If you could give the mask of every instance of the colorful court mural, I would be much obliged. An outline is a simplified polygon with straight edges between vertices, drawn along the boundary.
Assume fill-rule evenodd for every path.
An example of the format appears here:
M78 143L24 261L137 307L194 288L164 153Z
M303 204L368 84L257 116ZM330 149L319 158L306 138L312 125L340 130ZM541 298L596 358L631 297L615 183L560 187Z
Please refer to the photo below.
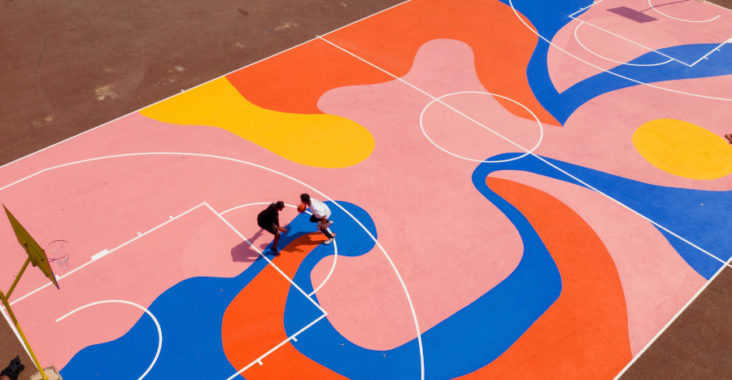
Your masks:
M487 0L464 2L412 0L1 167L0 199L42 244L61 239L72 245L69 268L55 267L61 290L50 288L40 273L27 274L11 301L43 363L54 363L65 379L167 378L182 373L205 379L270 378L461 378L609 379L618 375L717 272L731 261L732 146L722 137L732 131L729 121L732 98L732 11L704 2L585 1ZM336 240L328 246L307 215L294 210L302 191L329 203ZM289 204L279 219L287 223L279 257L270 252L271 235L256 226L256 214L277 199ZM11 264L0 269L1 278L9 280L24 260L7 225L0 229L0 246Z

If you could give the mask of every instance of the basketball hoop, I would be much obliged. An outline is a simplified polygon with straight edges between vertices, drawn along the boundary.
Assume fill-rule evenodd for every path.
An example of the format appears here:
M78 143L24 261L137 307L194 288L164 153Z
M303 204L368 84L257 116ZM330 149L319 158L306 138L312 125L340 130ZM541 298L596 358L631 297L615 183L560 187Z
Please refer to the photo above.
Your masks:
M49 263L55 264L56 266L66 270L68 269L69 257L71 252L70 243L65 240L54 240L47 244L45 250Z

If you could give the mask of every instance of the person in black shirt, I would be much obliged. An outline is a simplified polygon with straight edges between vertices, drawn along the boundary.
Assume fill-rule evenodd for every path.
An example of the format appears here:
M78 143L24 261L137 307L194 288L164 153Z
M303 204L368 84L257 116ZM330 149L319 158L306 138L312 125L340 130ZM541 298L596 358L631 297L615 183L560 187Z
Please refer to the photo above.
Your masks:
M280 255L277 247L280 235L280 232L287 232L286 228L279 226L279 212L284 209L285 206L283 201L277 201L276 203L272 203L264 210L259 213L257 218L257 222L260 227L274 235L274 239L272 247L272 251L275 256Z

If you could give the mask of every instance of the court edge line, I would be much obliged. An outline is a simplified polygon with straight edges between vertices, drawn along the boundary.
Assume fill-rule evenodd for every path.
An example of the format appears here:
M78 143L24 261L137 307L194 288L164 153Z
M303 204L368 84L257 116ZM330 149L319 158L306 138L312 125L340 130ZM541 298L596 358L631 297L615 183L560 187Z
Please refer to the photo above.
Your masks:
M158 334L158 345L156 353L152 361L146 370L138 379L139 380L143 379L152 369L158 360L161 351L163 340L162 331L160 323L150 310L136 303L125 300L103 300L90 303L77 308L56 319L56 323L77 312L85 309L89 307L107 303L119 303L134 306L150 316L156 326Z
M591 4L576 11L567 16L571 19L586 23L590 25L606 32L607 33L612 33L608 31L588 22L579 19L575 16L597 4L601 3L604 0L596 0ZM723 42L700 58L690 64L684 62L668 56L672 60L690 67L694 66L711 54L719 49L719 48L732 39L732 36L729 40ZM667 56L654 49L651 49L619 35L617 37L625 39L630 42L638 45L650 51L655 52L660 55ZM652 0L648 0L649 7L655 11L669 18L674 19L674 18L664 14L657 10L652 4ZM720 6L711 1L705 1L705 3L709 3L722 9L729 12L729 9ZM583 61L577 57L575 57L559 48L555 46L557 48L561 51L587 64L590 63ZM720 16L719 14L712 19L707 21L712 21ZM512 2L510 5L516 14L516 12ZM528 29L532 30L535 34L539 35L536 31L531 28ZM539 36L543 39L548 42L543 36ZM701 22L699 21L686 21L689 22ZM662 87L657 87L660 89L666 89Z
M578 31L581 26L585 24L585 21L578 20L581 22L574 28L574 33L575 41L585 50L589 53L607 61L620 65L643 67L658 66L666 64L673 61L675 59L665 56L669 59L663 62L649 64L635 64L628 62L623 62L608 58L601 55L590 49L582 43L578 35Z
M732 257L727 261L726 265L721 266L718 270L697 292L663 327L631 360L614 378L614 380L618 380L645 352L678 318L701 294L724 269L732 263Z
M617 73L603 68L593 64L561 48L542 35L530 25L525 22L513 4L512 0L508 0L509 4L518 20L529 30L550 46L582 63L583 63L598 70L628 81L660 90L689 96L713 100L726 101L732 101L732 98L725 98L705 95L692 93L659 86L650 83L646 83Z
M555 165L544 158L530 151L526 148L497 132L450 106L442 102L440 102L448 108L454 111L487 130L491 131L497 136L528 153L549 166L582 184L588 188L602 195L632 212L659 228L700 251L723 264L722 267L727 266L732 267L732 265L677 234L664 226L612 197L597 189L584 181ZM321 37L320 38L337 48L371 66L387 74L401 82L406 84L424 94L434 99L439 99L401 78L347 50Z
M127 113L108 121L59 141L33 152L27 154L1 165L0 170L9 165L30 157L42 152L62 143L81 136L87 133L139 112L145 109L174 97L180 94L179 92ZM227 76L238 71L289 51L318 39L316 34L316 36L263 58L257 60L206 81L193 86L187 89L181 89L181 92L186 92ZM402 2L368 15L332 30L323 35L327 35L382 13L389 10L410 2L412 0L406 0Z
M713 21L720 17L721 15L719 14L710 19L704 20L691 20L679 18L672 16L666 14L657 9L656 8L652 2L652 0L648 0L648 4L651 9L661 15L670 19L682 22L693 23L705 23Z
M4 305L0 305L0 313L2 313L3 317L6 319L7 323L15 335L18 341L25 351L27 353L28 357L31 357L30 353L28 350L15 326L10 317L6 313L5 307Z

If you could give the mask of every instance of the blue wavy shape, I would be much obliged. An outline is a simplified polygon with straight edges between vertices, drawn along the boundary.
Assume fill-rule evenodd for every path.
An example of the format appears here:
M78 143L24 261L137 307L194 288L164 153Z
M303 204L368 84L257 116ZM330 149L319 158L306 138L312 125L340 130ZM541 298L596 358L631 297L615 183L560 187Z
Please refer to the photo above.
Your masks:
M728 260L732 254L732 242L727 237L730 231L729 222L732 218L732 191L709 191L659 186L636 181L561 161L542 157L546 161L597 189L701 248L723 261ZM723 264L714 258L656 226L664 235L684 260L696 271L707 279L711 278ZM581 186L588 187L566 174L545 163L535 156L530 155L515 160L493 165L493 171L502 170L518 170L538 174ZM505 153L491 159L508 159L519 156L519 153Z
M221 339L221 324L225 310L240 291L268 264L260 258L239 275L233 278L196 277L184 280L159 295L148 308L160 322L163 336L163 344L158 360L147 377L151 379L169 379L180 373L200 378L225 379L237 371L225 356ZM136 379L146 370L153 358L157 347L157 331L149 316L143 314L133 327L121 337L115 340L87 347L78 352L60 372L64 379ZM285 246L298 237L313 231L313 225L304 213L293 220L287 233L282 236L280 247Z
M547 61L549 43L540 38L527 67L527 75L531 89L541 104L562 124L581 106L593 98L609 92L638 85L638 83L604 72L579 82L561 93L556 88L550 78ZM732 74L732 49L720 49L692 67L674 61L665 65L646 67L621 65L608 70L620 75L646 83L652 83L673 80L700 78ZM539 34L551 41L559 30L572 21L568 15L592 4L591 0L565 0L560 2L535 0L501 0L504 4L511 5L521 14L528 18ZM699 57L716 48L719 44L692 44L665 48L658 50L672 57ZM630 63L649 63L658 62L660 56L653 51L631 60Z
M507 349L558 298L561 288L561 280L556 266L534 230L518 211L486 187L484 170L477 170L474 176L476 187L503 210L516 225L524 242L525 252L518 266L510 276L470 305L423 334L426 369L429 378L453 377L471 372L489 363ZM192 278L181 282L159 296L148 308L162 324L164 342L160 357L147 378L167 378L172 373L198 374L206 378L226 378L236 371L226 359L221 341L221 322L224 312L233 299L266 265L266 261L258 260L239 276L232 278ZM310 358L335 371L353 378L420 376L419 353L416 339L389 351L368 350L346 341L325 318L298 336L295 347ZM113 341L88 347L78 352L61 372L66 379L116 378L123 379L136 378L145 370L154 354L157 336L148 316L144 315L123 337ZM341 255L356 256L369 253L374 246L373 240L339 208L331 205ZM284 318L287 334L293 334L319 316L320 312L298 291L290 288ZM317 246L304 260L293 279L307 292L313 291L309 274L318 262L333 253L332 246ZM283 240L284 245L313 229L313 225L302 214L292 222ZM345 201L340 203L376 237L375 225L366 211Z
M557 267L534 229L519 211L488 188L484 181L491 167L481 164L473 174L473 182L477 189L500 209L516 227L523 241L524 251L517 268L502 282L469 305L422 334L426 378L451 378L472 372L488 364L508 349L557 299L561 291L561 280ZM298 336L298 341L292 344L303 354L332 370L350 378L359 379L386 378L419 378L421 369L418 343L416 339L390 350L371 350L353 344L335 330L326 318ZM306 323L318 317L319 313L308 310L308 302L291 290L287 302L284 321L288 335L294 334ZM307 292L312 291L310 274L314 266L329 253L319 247L319 251L302 263L293 279ZM339 252L362 252L370 242L356 239L360 233L356 232L344 239L339 233Z

